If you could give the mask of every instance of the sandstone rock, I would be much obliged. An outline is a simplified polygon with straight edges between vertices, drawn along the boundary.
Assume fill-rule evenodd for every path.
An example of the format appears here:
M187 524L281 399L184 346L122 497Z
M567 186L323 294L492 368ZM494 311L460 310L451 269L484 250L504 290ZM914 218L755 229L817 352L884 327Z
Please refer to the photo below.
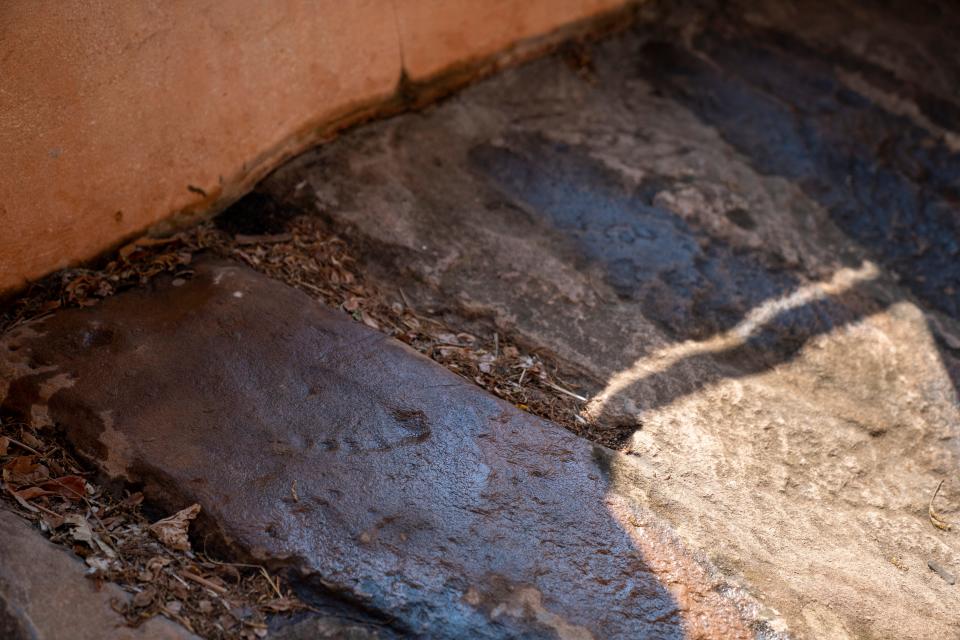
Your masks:
M701 8L712 3L666 4L665 17L588 49L586 70L557 56L496 77L431 110L362 128L287 165L261 187L276 200L329 217L370 251L364 260L386 289L401 286L414 303L492 319L490 328L516 336L582 372L593 397L586 414L601 428L633 427L626 449L641 464L612 481L675 525L687 542L709 554L731 579L743 581L797 637L954 637L960 632L955 590L926 567L930 558L954 573L960 565L960 541L928 522L927 503L941 478L949 478L937 504L954 519L960 508L957 340L960 330L960 229L956 193L958 169L955 28L960 14L943 4L934 20L904 3L846 4L797 1Z
M196 637L179 626L163 618L153 618L136 629L127 627L123 618L112 609L110 601L123 599L127 595L114 585L105 585L98 590L94 582L84 577L85 564L67 551L45 540L42 535L17 516L0 508L0 638L7 640L113 640L186 640Z
M207 531L238 553L269 564L291 567L301 592L320 606L335 608L393 633L446 638L555 637L565 638L674 637L730 638L751 636L734 600L736 589L715 581L709 570L689 557L649 513L625 494L609 491L615 474L630 473L631 462L496 399L401 344L309 299L306 295L237 265L201 262L192 281L125 293L90 309L67 311L12 332L0 344L3 409L35 420L48 419L111 478L144 484L146 497L172 511L194 502L201 503Z

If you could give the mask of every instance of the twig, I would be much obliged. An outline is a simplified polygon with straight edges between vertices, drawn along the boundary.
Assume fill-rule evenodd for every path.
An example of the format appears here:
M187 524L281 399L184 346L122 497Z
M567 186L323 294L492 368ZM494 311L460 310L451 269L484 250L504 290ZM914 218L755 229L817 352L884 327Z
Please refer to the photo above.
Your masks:
M209 589L220 595L224 595L229 592L226 588L187 570L184 569L180 571L180 575L183 577Z
M934 510L933 505L935 499L939 493L944 482L944 479L941 479L928 504L928 515L931 523L937 528L946 531L952 530L952 525L948 522Z
M584 397L573 392L551 383L547 381L542 381L545 385L559 392L569 396L582 402L586 402L589 400Z
M213 560L204 552L203 557L204 561L215 565L246 568L262 570L265 568L262 565L237 562L230 562Z
M34 454L43 458L43 454L31 447L9 436L5 436L9 442L29 451Z
M284 598L284 596L277 585L273 581L270 575L267 571L265 567L260 566L260 570L279 598Z

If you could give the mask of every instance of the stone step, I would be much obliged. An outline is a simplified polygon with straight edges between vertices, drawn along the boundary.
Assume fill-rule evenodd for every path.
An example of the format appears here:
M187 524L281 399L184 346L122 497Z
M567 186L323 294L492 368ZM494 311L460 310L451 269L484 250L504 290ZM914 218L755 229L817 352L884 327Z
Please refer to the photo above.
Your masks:
M143 486L149 501L171 511L195 502L202 506L201 525L209 543L223 545L239 557L287 569L303 597L322 609L362 620L385 633L443 638L558 637L562 638L673 637L735 638L752 636L736 604L717 590L733 591L687 554L627 490L633 462L496 399L400 343L315 302L302 293L233 263L200 261L190 281L162 279L148 289L129 291L88 309L68 310L12 331L0 343L3 410L36 422L56 423L76 449L112 479Z

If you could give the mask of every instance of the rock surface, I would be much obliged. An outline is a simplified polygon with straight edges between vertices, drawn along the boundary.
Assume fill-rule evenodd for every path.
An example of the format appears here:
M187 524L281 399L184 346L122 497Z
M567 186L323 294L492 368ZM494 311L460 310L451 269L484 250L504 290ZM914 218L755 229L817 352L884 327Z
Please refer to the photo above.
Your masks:
M425 307L452 308L464 315L491 317L494 326L579 368L594 388L587 414L602 428L633 427L627 450L640 464L610 478L617 491L630 493L670 521L685 538L772 608L769 615L798 637L953 637L960 634L959 591L927 568L930 560L954 573L960 568L960 540L927 520L928 503L940 479L948 479L935 507L955 521L960 507L958 466L960 311L960 149L956 9L900 3L797 2L668 4L664 16L654 10L631 32L565 58L557 56L499 76L427 111L362 128L287 165L260 188L273 202L329 216L369 251L366 267Z
M143 485L146 498L172 511L193 502L202 504L207 534L256 561L290 568L302 594L318 606L391 634L450 638L555 637L567 639L627 637L672 638L743 638L752 636L736 606L748 614L752 605L688 555L646 509L612 486L634 463L500 401L393 340L315 302L302 293L234 264L200 263L193 279L122 294L91 309L66 311L9 333L0 345L3 411L58 425L74 445L112 478Z
M0 508L0 638L7 640L113 640L186 640L196 637L164 618L154 618L135 629L127 627L123 618L112 609L110 601L123 599L127 595L117 587L107 584L98 589L94 582L84 577L85 564L66 550L45 540L40 533L14 514Z

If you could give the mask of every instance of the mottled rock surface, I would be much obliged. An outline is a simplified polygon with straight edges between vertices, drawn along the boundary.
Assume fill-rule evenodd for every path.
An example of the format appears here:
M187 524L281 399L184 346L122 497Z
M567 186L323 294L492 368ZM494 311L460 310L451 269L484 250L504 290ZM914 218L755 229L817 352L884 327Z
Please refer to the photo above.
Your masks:
M624 637L751 637L740 612L751 614L750 603L691 558L629 493L611 489L635 463L496 399L400 343L247 268L227 263L200 263L194 277L122 294L91 309L66 311L10 332L0 344L3 411L58 425L76 448L110 477L143 486L147 499L171 511L193 502L202 504L205 533L237 554L288 571L303 596L321 608L364 623L374 633L453 638L554 637L569 639Z
M84 578L84 563L64 549L45 540L42 535L17 516L0 508L0 638L8 640L187 640L196 637L170 621L162 618L152 619L136 629L127 627L122 616L113 610L111 602L128 596L117 587L107 584L98 589L94 582Z
M369 250L365 266L388 287L401 287L416 304L491 319L491 325L580 369L593 397L585 413L601 428L632 430L625 449L640 464L610 478L614 486L644 502L770 607L769 616L798 637L950 638L960 634L960 592L927 567L931 560L955 574L960 567L958 532L937 529L928 519L928 503L940 479L947 479L935 508L954 521L960 512L958 469L960 310L960 68L956 33L960 12L946 4L797 2L665 3L662 14L652 4L632 31L569 56L545 59L494 78L426 111L366 127L291 162L260 187L273 202L330 217Z

